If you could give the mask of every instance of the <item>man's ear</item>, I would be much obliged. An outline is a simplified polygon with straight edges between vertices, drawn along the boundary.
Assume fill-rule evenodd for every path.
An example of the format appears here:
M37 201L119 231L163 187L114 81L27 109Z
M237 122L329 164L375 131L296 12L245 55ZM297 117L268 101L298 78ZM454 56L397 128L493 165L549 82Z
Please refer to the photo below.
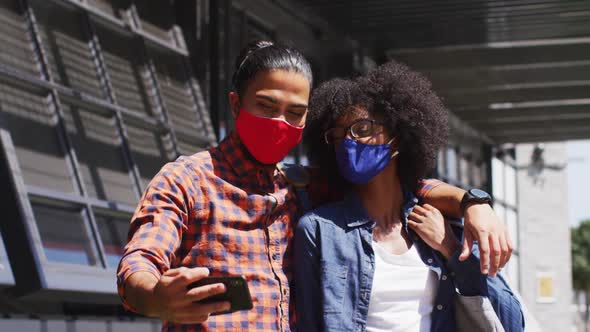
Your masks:
M228 95L228 99L232 114L232 115L235 121L236 120L240 110L240 104L239 95L234 91L230 91Z

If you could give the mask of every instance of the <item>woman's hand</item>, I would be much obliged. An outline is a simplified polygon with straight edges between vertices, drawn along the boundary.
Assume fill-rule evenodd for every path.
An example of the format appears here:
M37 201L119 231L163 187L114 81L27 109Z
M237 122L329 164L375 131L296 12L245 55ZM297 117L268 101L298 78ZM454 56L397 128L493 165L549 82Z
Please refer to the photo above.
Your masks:
M429 246L438 251L447 259L461 247L459 242L455 237L450 227L439 210L425 203L423 206L417 205L409 215L408 224Z
M494 212L492 208L486 203L478 204L473 203L469 205L462 211L460 207L460 203L465 193L463 189L435 180L426 180L422 189L424 192L418 195L423 201L435 206L446 216L457 218L464 217L464 239L462 252L459 258L460 262L466 260L472 253L473 242L477 240L479 247L480 269L482 274L488 274L494 277L499 269L505 266L511 256L513 248L509 235L503 222Z

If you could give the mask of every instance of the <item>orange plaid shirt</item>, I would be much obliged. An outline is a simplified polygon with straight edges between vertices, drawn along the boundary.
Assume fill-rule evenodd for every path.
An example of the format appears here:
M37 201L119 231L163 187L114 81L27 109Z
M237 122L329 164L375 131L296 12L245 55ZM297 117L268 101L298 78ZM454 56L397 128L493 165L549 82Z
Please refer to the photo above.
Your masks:
M264 166L253 160L234 132L225 139L216 147L166 164L150 183L139 203L131 222L129 240L118 268L117 279L119 293L126 309L133 310L125 300L124 282L132 274L139 271L150 272L158 278L170 268L184 267L208 267L212 276L235 275L244 275L248 282L254 306L252 310L212 316L203 324L186 325L164 322L162 331L294 331L294 305L290 283L292 279L292 241L295 224L303 212L297 199L294 188L288 183L275 166ZM327 198L324 182L312 181L309 188L310 196L315 204ZM437 185L439 181L427 181L420 191L422 195Z

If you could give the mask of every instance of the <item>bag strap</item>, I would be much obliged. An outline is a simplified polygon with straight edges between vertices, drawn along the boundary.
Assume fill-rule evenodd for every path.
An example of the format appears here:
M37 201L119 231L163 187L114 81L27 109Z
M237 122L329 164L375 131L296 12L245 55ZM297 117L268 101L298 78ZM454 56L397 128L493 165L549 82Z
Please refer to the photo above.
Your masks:
M305 213L311 210L311 203L307 189L310 182L310 175L308 171L304 166L300 165L283 163L279 163L277 166L278 169L285 178L287 182L293 185L296 191L297 196Z

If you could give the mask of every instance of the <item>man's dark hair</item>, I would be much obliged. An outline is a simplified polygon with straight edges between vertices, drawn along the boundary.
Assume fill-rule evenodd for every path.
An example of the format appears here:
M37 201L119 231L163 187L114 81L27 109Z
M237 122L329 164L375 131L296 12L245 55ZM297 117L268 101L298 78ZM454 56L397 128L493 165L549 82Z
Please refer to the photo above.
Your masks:
M232 79L232 89L240 95L243 93L249 81L253 79L260 71L279 69L290 71L302 74L312 85L312 72L310 63L307 60L297 49L277 44L271 41L262 40L259 40L248 43L240 52L236 59L234 73Z
M394 159L397 163L398 172L403 188L413 192L417 190L420 180L429 175L436 164L437 152L446 144L448 137L448 113L442 102L432 89L431 84L425 77L401 63L390 61L353 80L336 79L324 83L317 88L310 101L310 109L307 138L310 160L321 168L322 172L333 181L344 181L338 174L333 146L326 144L322 134L329 128L333 127L337 118L359 107L364 108L375 117L383 121L387 130L396 137L399 155Z

